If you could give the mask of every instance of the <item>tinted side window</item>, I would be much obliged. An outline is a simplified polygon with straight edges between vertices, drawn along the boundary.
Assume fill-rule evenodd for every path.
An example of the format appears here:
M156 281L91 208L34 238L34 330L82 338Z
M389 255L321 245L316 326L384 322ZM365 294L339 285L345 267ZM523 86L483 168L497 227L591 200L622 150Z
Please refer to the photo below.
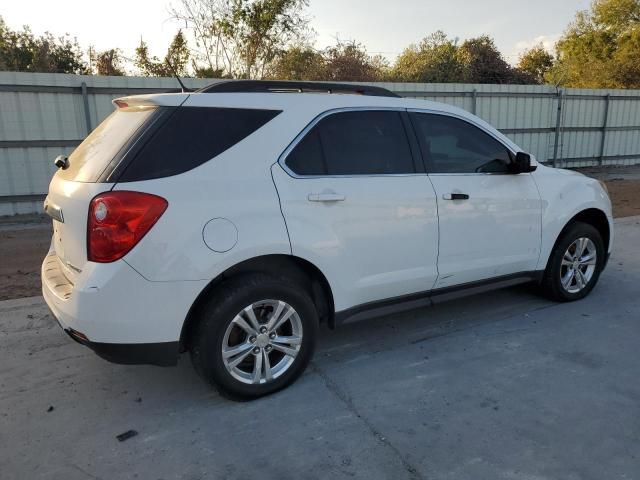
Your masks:
M403 122L399 112L387 111L353 111L333 114L321 120L305 137L290 154L286 162L291 170L302 175L347 175L398 174L415 173L415 168Z
M215 157L244 139L275 117L281 111L248 109L189 107L179 107L159 128L155 129L125 169L117 181L138 181L175 175L192 169Z
M314 128L301 140L287 158L286 163L291 170L297 174L302 175L322 175L326 174L327 170L322 151L318 129Z
M463 120L444 115L412 113L411 117L414 124L423 155L431 173L473 173L477 172L492 173L509 173L511 162L511 156L507 148L498 141L477 127Z

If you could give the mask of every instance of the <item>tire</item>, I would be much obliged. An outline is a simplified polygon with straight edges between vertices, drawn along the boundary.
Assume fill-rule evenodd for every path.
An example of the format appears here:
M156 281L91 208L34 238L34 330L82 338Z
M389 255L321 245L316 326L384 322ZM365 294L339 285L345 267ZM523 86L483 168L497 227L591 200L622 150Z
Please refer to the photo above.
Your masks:
M594 287L604 266L606 253L603 240L597 229L591 225L581 222L574 222L565 228L557 241L551 254L545 271L541 285L544 294L552 300L564 302L579 300L588 295ZM576 254L582 245L584 249L581 256ZM595 252L595 259L590 259L591 254ZM582 274L578 273L577 267Z
M223 283L198 311L198 322L189 341L190 354L195 369L202 378L218 388L223 395L235 400L256 398L273 393L293 383L303 372L312 358L316 343L319 321L315 305L306 291L287 280L262 274L251 274L238 277ZM272 319L281 307L279 318L290 316L278 327L278 319ZM257 372L261 376L255 384ZM267 364L269 368L271 379L267 373ZM227 351L227 355L223 355L223 348ZM253 311L255 321L250 317ZM292 343L278 343L286 340ZM269 327L276 327L265 331Z

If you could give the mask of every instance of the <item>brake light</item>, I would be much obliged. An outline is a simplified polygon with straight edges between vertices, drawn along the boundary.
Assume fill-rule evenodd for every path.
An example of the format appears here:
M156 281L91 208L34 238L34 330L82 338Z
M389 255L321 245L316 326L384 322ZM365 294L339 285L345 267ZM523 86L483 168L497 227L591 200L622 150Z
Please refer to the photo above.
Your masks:
M113 191L98 195L90 202L87 231L87 257L89 261L104 263L112 262L122 257L136 245L158 220L167 208L168 203L164 198L146 193L127 191Z

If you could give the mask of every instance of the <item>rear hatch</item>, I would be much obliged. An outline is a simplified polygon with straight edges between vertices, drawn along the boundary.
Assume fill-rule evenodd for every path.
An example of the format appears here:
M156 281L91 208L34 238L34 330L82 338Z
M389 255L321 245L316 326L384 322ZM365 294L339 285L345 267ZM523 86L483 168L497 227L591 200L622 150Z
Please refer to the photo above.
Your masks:
M135 138L151 121L157 108L148 104L131 106L121 102L119 108L103 121L74 151L68 158L68 168L57 170L50 184L48 195L45 201L45 210L53 219L53 246L64 274L72 284L87 262L86 238L89 203L97 194L111 190L114 184L103 180L109 176L109 170L115 168L117 161L131 145Z

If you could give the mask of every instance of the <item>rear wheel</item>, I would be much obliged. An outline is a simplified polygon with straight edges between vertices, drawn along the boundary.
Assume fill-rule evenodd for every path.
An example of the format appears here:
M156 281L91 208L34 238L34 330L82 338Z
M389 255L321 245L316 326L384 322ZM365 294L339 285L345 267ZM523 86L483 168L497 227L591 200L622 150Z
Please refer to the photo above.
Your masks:
M598 230L591 225L580 222L576 222L566 229L557 242L551 254L543 279L542 286L545 293L551 298L558 301L571 301L583 298L590 293L597 282L605 261L605 250L602 238Z
M260 274L239 277L224 284L200 310L200 319L190 343L191 357L197 371L206 380L214 384L230 397L253 398L274 392L292 383L305 369L312 356L317 336L318 318L314 303L304 290L287 281Z

